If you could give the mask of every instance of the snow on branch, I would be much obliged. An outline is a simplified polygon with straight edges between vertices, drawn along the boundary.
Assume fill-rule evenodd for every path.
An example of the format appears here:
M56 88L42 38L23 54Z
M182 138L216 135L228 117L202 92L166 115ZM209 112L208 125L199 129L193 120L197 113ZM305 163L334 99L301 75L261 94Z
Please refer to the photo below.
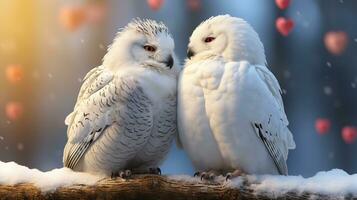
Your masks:
M65 168L44 172L34 169L30 169L12 162L6 163L0 161L0 199L168 199L172 200L179 199L221 199L223 200L244 199L325 199L348 198L357 197L357 175L350 175L343 171L337 169L326 172L320 172L313 177L309 178L304 178L300 176L246 176L227 181L222 177L218 177L216 181L212 182L201 181L200 179L185 175L164 176L150 175L136 175L131 178L126 180L119 178L115 180L108 178L99 177L83 173L74 172Z

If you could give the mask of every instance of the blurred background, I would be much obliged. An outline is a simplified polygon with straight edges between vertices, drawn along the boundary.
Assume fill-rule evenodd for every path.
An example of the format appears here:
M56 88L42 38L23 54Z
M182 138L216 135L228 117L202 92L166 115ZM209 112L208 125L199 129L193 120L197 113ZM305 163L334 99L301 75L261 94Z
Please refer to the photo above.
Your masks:
M175 40L177 53L182 62L185 58L188 39L194 28L203 20L213 15L226 14L243 18L251 24L260 36L264 44L269 67L276 76L282 86L284 103L297 146L296 150L290 151L288 162L290 175L312 176L318 171L340 168L350 173L357 173L357 160L355 155L357 144L353 142L357 135L357 91L357 0L351 0L183 0L143 0L73 1L57 0L53 1L41 0L0 0L0 160L4 162L13 161L31 168L46 170L62 167L62 151L66 141L66 128L64 121L66 115L72 111L83 77L90 69L101 64L101 60L117 31L135 17L148 18L163 21L169 28ZM161 166L164 173L173 174L193 174L194 170L185 153L174 145L165 163Z

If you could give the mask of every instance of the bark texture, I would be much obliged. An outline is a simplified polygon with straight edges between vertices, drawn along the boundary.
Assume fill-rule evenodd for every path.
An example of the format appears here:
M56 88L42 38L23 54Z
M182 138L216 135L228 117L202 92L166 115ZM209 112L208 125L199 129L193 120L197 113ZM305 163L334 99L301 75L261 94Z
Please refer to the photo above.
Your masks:
M136 199L161 200L176 200L187 199L194 200L198 199L211 200L232 200L255 199L272 199L272 194L257 194L250 188L248 182L239 188L233 188L227 187L221 184L193 183L169 179L164 176L150 175L135 176L131 179L125 180L119 178L115 180L107 179L101 181L93 186L77 185L69 187L61 188L51 192L43 193L37 188L30 184L20 184L12 186L4 185L0 185L0 199L39 199L43 200L62 199L103 199L132 200ZM318 194L304 193L299 194L292 191L281 197L274 199L334 199L338 197L330 197ZM355 197L349 196L344 196L347 200Z

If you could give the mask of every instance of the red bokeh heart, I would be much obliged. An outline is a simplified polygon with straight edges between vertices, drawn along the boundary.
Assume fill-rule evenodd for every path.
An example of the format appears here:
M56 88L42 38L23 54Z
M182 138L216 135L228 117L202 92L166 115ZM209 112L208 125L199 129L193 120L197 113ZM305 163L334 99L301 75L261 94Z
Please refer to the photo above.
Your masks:
M329 119L321 118L320 118L316 120L315 124L315 128L318 134L323 135L329 132L329 131L331 127L331 123Z
M59 15L59 19L60 23L63 27L69 31L73 31L72 32L78 29L85 21L85 15L84 8L80 6L65 6L61 8Z
M330 31L325 34L324 41L326 47L329 52L335 55L339 55L343 53L348 43L348 36L345 32L341 31Z
M152 10L156 11L160 9L164 2L164 0L147 0L147 2L149 6Z
M283 10L287 8L290 4L290 0L275 0L276 4L279 8Z
M292 29L293 29L294 25L294 21L290 19L287 19L283 17L279 17L276 21L276 27L279 32L284 36L288 36Z
M201 1L199 0L187 0L188 7L193 11L198 11L201 7Z
M16 83L22 80L24 75L23 69L21 65L15 64L10 64L12 65L8 65L6 69L6 76L9 82L14 83Z
M342 130L342 137L344 141L348 144L352 144L355 140L357 136L357 131L356 127L350 126L345 126Z
M103 20L106 16L107 12L107 5L103 2L101 3L91 3L86 6L85 5L85 9L86 21L91 24L98 24L103 21Z
M11 120L16 120L22 116L23 112L23 108L21 103L17 102L10 102L6 104L6 108L5 109L7 118Z

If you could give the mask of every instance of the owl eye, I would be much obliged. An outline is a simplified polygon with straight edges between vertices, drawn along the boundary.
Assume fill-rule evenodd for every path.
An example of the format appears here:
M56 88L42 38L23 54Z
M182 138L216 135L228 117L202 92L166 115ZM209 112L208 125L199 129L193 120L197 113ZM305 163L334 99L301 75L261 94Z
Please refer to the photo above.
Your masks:
M215 38L213 37L208 37L206 38L205 38L204 42L208 43L213 41Z
M144 45L143 48L147 51L151 52L155 52L156 51L156 47L149 45Z

